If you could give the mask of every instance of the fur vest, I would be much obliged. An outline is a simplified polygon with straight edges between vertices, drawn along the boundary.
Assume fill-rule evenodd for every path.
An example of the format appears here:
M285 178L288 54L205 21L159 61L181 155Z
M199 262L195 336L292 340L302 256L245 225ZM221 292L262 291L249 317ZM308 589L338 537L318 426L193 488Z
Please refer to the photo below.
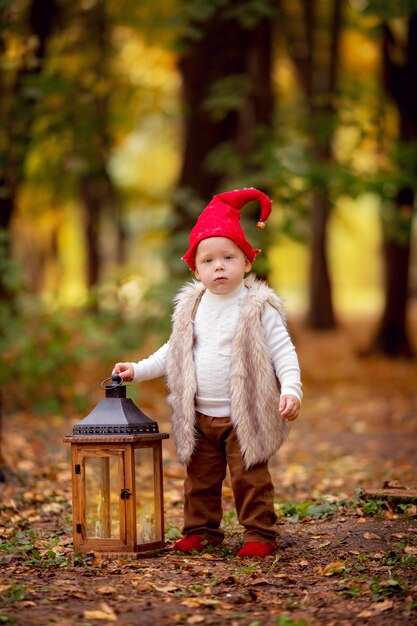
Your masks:
M244 280L249 292L240 305L240 313L232 348L230 383L231 393L231 420L234 426L246 467L267 461L278 449L284 441L289 431L289 423L278 414L280 388L264 337L262 323L262 312L266 302L271 305L285 318L281 299L263 282L250 275ZM193 353L194 334L193 329L195 313L205 289L201 282L194 281L185 285L175 298L172 331L167 361L167 382L170 393L168 400L172 408L172 430L179 460L188 465L196 445L195 420L195 398L197 387Z

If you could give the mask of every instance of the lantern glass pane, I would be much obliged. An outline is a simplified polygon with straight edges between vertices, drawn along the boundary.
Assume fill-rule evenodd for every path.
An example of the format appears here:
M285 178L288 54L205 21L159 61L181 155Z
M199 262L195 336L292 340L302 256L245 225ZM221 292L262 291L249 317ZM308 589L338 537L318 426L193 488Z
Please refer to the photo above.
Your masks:
M138 544L149 543L156 541L155 522L155 490L154 467L154 448L135 448L135 472L136 494L136 510L137 540Z
M86 529L88 538L120 538L120 517L118 487L118 457L85 457L85 485Z

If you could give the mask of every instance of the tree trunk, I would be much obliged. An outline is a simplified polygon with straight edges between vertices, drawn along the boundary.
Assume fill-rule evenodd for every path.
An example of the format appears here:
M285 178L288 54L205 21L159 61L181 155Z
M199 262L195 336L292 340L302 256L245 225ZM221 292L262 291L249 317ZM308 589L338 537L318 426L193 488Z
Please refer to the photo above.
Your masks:
M207 166L207 158L211 151L223 142L230 141L235 142L237 138L239 117L238 110L229 110L217 119L207 109L205 105L213 85L220 80L228 76L244 75L245 71L243 52L248 35L233 21L222 19L217 15L199 27L203 29L202 37L197 42L184 40L182 53L179 60L179 67L182 79L184 115L184 147L182 167L177 187L191 190L199 198L208 201L216 190L223 175L211 172ZM182 204L178 203L175 208L180 220L180 227L190 229L194 224L195 216L189 213Z
M310 252L309 299L309 309L307 321L310 327L319 330L323 330L335 327L335 319L333 309L331 284L328 267L327 252L327 231L328 217L330 210L330 205L327 196L314 193L310 206L311 225L310 226Z
M413 210L415 203L415 190L407 186L399 187L394 200L397 224L401 224L401 239L384 229L383 251L385 271L385 302L382 317L374 339L370 350L379 352L389 357L412 357L413 352L407 327L407 312L410 253ZM417 13L413 13L408 19L408 34L406 45L395 38L393 32L386 23L383 45L384 86L387 93L397 106L399 117L399 144L406 145L414 144L417 150L417 86L415 78L417 74ZM404 163L398 162L398 169L403 169Z
M300 84L305 96L308 114L307 119L311 163L316 171L326 171L333 158L332 149L335 108L334 102L337 91L337 78L340 59L340 35L343 17L342 12L343 0L336 0L329 5L331 13L327 13L327 5L319 0L302 0L299 12L295 3L281 0L281 9L283 14L282 25L288 43L290 54L296 68ZM312 191L310 205L310 256L308 325L314 329L321 330L335 328L336 322L333 305L332 290L327 251L327 231L331 205L327 180L323 178ZM324 19L326 24L326 32L320 34L320 28Z
M0 230L9 233L10 224L14 209L14 197L12 194L8 193L7 197L0 198ZM10 302L13 298L13 294L11 294L10 289L4 283L0 275L0 302ZM11 254L10 238L8 236L5 242L4 254L9 258ZM0 188L4 185L7 184L0 179Z
M390 238L385 238L383 249L385 264L385 304L382 318L372 347L377 351L389 357L404 357L409 358L414 355L408 335L406 320L406 314L408 291L410 251L410 241L401 244Z
M14 209L14 199L12 194L8 194L7 197L0 198L0 230L8 231ZM3 181L0 181L0 186L3 186L2 183L4 184Z
M90 176L84 176L80 181L79 187L80 191L80 195L84 209L85 236L86 242L86 269L87 285L90 291L99 282L100 266L100 247L99 242L100 222L103 200L100 181L96 177Z
M19 187L22 181L27 151L30 143L31 129L36 115L35 104L26 87L27 77L39 75L42 70L48 41L56 26L59 14L59 8L55 0L32 0L27 10L27 20L23 25L27 35L27 39L31 38L37 43L37 47L32 49L27 53L30 58L23 57L19 69L13 79L5 73L10 70L0 68L0 108L2 119L2 126L1 131L4 136L1 142L2 148L0 163L0 228L8 232L15 208L16 198ZM13 29L15 24L9 25L12 17L4 7L1 11L1 22ZM2 57L6 51L5 31L0 31L0 53ZM0 283L0 299L9 299L11 295L4 284Z
M0 109L2 116L2 132L5 138L1 140L2 149L0 171L0 228L8 232L15 208L17 192L22 181L27 151L30 143L31 130L36 114L33 99L27 95L26 81L29 76L38 75L42 70L48 41L54 29L59 13L59 7L54 0L32 0L27 11L28 18L24 25L27 31L27 38L37 42L37 47L30 50L31 60L24 58L20 68L13 80L5 74L6 70L0 68ZM2 398L0 391L0 481L4 481L8 472L2 452L2 431L3 427ZM0 298L10 306L14 295L0 279ZM11 18L6 9L2 8L2 23L8 24ZM6 47L4 34L0 33L0 54L4 54ZM8 241L6 251L10 256L10 241ZM5 331L0 328L0 333Z
M124 234L115 209L117 200L116 199L117 193L103 163L101 170L92 172L81 177L79 183L79 192L84 211L84 220L86 251L86 280L88 288L92 292L99 282L101 277L102 257L100 235L103 217L105 212L110 210L114 235L115 247L114 258L115 262L124 262Z
M274 104L271 73L272 57L271 20L263 19L250 29L244 28L237 20L226 16L231 7L237 4L231 0L222 10L218 11L206 22L197 26L201 29L201 37L197 40L184 40L179 65L183 88L184 126L184 146L183 159L174 209L174 244L169 253L179 257L186 251L186 236L194 225L197 217L204 206L233 176L242 178L249 173L253 181L256 171L252 158L255 150L260 147L256 131L261 126L271 127ZM214 90L219 89L222 81L226 83L236 80L241 100L219 111L209 109L207 103ZM215 149L227 144L239 160L239 172L213 170L207 162Z
M84 127L78 133L75 129L76 143L76 150L87 163L87 171L81 175L78 184L79 195L83 206L86 248L86 281L91 303L95 307L94 289L99 282L102 268L101 227L105 215L110 218L114 235L113 262L123 261L125 240L121 218L117 191L108 170L108 160L111 143L109 132L109 105L111 94L109 90L96 90L92 89L82 111L86 119L90 121L87 134ZM93 61L89 69L94 75L97 82L106 82L111 55L110 41L111 37L109 16L106 11L106 2L95 2L86 16L83 35L91 44L94 50Z

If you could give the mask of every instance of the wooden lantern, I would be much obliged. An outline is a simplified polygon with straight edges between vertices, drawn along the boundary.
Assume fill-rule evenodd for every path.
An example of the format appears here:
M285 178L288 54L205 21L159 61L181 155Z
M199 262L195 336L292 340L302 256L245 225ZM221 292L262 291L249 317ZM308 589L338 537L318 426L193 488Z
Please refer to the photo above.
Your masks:
M162 454L162 440L168 438L169 434L159 433L158 424L142 413L131 399L126 398L126 387L120 385L121 379L114 375L112 385L104 386L106 397L100 401L90 414L73 428L73 435L64 438L64 442L71 444L71 455L74 552L93 551L137 555L155 552L165 547L164 532Z

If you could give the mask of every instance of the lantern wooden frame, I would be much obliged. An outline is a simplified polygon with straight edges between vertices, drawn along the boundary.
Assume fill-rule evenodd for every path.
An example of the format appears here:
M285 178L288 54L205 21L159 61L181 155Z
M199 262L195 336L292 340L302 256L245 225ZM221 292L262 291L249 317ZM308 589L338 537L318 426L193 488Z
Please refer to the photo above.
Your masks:
M163 479L162 462L162 441L170 436L165 433L159 433L157 423L143 414L126 395L126 387L121 387L119 383L106 387L106 396L92 412L73 429L73 435L64 437L64 442L71 444L72 499L73 505L73 539L75 552L94 552L119 553L134 556L158 551L165 548L164 533ZM137 484L141 479L140 455L142 450L149 450L153 460L148 459L152 478ZM152 523L145 521L145 514L139 506L145 501L145 492L149 495L147 504L151 503L151 513ZM148 530L139 531L142 523ZM98 489L92 494L93 482Z
M104 552L139 553L153 552L164 548L164 522L162 464L162 448L161 441L169 436L161 433L152 435L107 437L108 436L93 437L67 436L64 441L71 444L72 489L73 497L73 539L75 552L87 552L91 551ZM85 461L87 457L96 457L101 459L116 458L118 462L118 478L120 535L119 539L94 537L88 536L86 514L86 490ZM146 448L153 450L153 470L154 484L150 486L154 490L155 532L155 541L144 543L138 542L137 523L137 507L138 487L136 483L135 450Z

